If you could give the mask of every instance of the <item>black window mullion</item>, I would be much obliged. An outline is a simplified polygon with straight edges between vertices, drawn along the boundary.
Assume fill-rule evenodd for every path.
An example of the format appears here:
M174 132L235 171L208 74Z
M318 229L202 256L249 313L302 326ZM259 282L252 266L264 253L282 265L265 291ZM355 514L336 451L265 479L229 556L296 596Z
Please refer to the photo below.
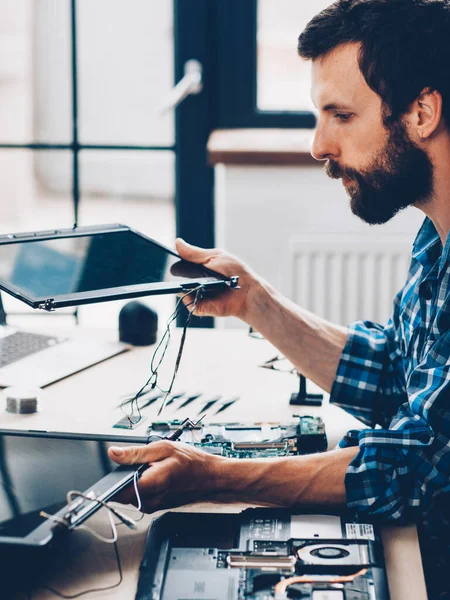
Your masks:
M269 127L300 128L313 128L315 124L315 116L309 111L263 111L257 108L257 21L258 0L216 0L218 15L217 26L218 48L218 111L217 128L265 128Z
M80 195L79 166L79 152L80 150L78 140L78 103L77 46L76 11L76 0L71 0L71 65L72 87L72 140L73 166L72 195L74 215L74 228L78 223L78 219Z
M217 124L218 128L237 127L245 127L245 116L250 116L253 112L256 94L256 16L257 0L229 0L225 2L216 0L217 12L218 61L217 70L217 82L218 120Z

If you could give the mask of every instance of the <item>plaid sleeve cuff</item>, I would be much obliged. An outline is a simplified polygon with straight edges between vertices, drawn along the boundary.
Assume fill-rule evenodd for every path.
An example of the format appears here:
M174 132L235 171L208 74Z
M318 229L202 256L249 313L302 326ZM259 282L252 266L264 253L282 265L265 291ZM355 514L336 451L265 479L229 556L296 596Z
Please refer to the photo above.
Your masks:
M407 500L402 492L402 480L400 473L406 469L403 453L398 448L388 447L381 451L374 446L365 448L360 446L360 450L349 466L345 478L345 483L347 503L348 508L360 514L364 514L373 518L380 518L387 521L391 520L404 521L408 520L409 510L405 512L406 502L413 502L418 507L420 503L420 497L415 489L415 497Z
M359 451L348 467L345 482L348 507L359 513L388 520L407 521L414 519L416 513L430 503L433 491L448 485L445 472L438 473L430 462L427 450L431 448L435 440L433 432L425 423L411 422L404 428L397 430L368 430L348 432L340 446L359 445Z

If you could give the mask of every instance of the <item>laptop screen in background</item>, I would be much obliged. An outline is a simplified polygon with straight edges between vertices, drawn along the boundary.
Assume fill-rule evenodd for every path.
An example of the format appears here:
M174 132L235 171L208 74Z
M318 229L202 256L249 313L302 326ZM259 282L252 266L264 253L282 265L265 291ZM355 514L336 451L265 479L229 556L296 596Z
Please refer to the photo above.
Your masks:
M91 235L31 241L0 245L0 278L18 288L28 295L38 298L140 284L164 282L181 282L187 278L191 279L210 276L202 267L181 261L158 245L130 231L117 231Z

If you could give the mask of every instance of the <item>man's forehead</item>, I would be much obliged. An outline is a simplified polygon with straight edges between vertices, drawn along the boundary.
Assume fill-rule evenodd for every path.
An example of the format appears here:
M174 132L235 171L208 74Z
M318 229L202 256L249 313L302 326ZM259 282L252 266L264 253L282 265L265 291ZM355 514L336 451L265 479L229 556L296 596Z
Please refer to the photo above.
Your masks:
M311 96L316 107L320 110L325 110L335 106L353 106L373 100L376 95L368 86L359 68L358 59L359 44L353 43L340 46L321 58L314 60L312 64L312 85Z

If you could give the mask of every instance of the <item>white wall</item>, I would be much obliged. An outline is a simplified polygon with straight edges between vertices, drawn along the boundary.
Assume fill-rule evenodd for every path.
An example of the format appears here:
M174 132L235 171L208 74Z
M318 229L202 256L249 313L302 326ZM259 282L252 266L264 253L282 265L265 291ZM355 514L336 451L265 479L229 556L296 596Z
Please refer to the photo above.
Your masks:
M242 166L231 166L218 165L216 169L216 243L241 258L279 290L289 295L294 287L291 280L290 265L293 241L303 234L313 235L317 233L360 234L367 239L392 240L399 236L409 238L412 243L424 217L420 211L411 208L398 215L390 222L383 226L368 226L351 213L347 196L340 181L329 179L320 167ZM226 327L242 326L235 320L227 320Z

